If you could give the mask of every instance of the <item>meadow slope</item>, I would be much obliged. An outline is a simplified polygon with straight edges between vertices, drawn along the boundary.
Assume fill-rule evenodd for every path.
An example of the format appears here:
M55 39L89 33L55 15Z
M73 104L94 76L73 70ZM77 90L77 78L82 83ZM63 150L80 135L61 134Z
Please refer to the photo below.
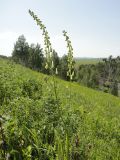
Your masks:
M0 126L3 130L1 128L0 143L0 159L8 155L19 160L21 156L22 159L53 159L64 160L68 159L85 160L89 159L94 160L119 160L120 158L120 99L109 94L108 94L81 86L76 83L71 83L63 80L36 72L8 60L3 60L1 57L0 62ZM57 103L54 99L54 92L57 92ZM54 85L56 90L54 90ZM52 79L55 78L55 81Z

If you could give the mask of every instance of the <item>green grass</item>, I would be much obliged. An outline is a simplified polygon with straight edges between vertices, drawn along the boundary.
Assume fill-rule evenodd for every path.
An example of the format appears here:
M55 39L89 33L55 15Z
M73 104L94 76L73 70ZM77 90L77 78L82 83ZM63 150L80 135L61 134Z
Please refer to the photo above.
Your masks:
M36 72L7 60L0 59L0 104L1 102L0 111L0 115L4 118L0 122L2 124L3 130L4 137L0 136L0 158L5 157L4 150L6 155L9 153L14 158L22 157L22 159L31 159L31 157L38 159L53 159L64 160L68 159L85 160L89 159L92 160L119 160L120 158L120 99L111 95L81 86L76 83L67 82L57 78L54 79L57 85L57 91L58 101L55 101L54 94L53 80L52 77ZM7 148L2 147L5 139Z

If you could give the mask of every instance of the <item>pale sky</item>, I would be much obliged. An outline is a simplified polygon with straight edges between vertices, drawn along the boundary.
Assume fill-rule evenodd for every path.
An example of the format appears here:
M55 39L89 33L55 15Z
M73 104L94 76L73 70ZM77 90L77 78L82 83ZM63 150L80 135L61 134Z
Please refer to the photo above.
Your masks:
M43 22L46 26L50 36L53 47L58 53L60 57L61 56L66 53L66 43L62 35L62 31L66 30L72 42L74 50L74 57L107 57L110 55L116 56L120 55L120 0L0 0L0 54L10 56L12 52L15 43L18 37L23 34L26 38L27 42L32 43L40 43L44 47L42 42L43 38L41 32L36 24L31 17L28 12L29 9L33 10Z

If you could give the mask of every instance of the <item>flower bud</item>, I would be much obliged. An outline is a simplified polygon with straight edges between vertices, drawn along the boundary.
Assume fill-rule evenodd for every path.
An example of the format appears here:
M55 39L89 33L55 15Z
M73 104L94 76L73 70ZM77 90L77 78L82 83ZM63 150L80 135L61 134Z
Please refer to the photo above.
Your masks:
M46 63L45 68L46 69L48 69L48 63Z

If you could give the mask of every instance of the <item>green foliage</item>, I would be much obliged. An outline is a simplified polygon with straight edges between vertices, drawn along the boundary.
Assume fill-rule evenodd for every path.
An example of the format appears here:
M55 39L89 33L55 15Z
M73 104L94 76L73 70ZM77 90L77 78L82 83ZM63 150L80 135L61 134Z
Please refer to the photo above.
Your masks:
M28 79L27 81L23 82L22 86L23 88L22 87L22 92L23 96L28 97L35 100L38 99L40 99L42 94L42 85L40 83L33 79Z
M24 65L28 64L29 51L28 53L29 46L28 43L27 43L25 38L24 35L20 35L22 36L19 36L18 40L14 46L14 50L13 51L12 56L15 61Z
M34 70L41 71L43 70L43 66L44 60L43 51L39 44L36 45L32 44L31 45L29 48L29 52L28 63L28 67L29 67Z
M1 81L0 97L4 97L0 106L0 159L44 159L49 160L53 159L64 160L73 160L103 159L119 159L120 155L120 148L119 144L120 140L120 128L119 124L120 118L120 100L114 96L83 87L75 83L71 83L71 108L69 105L69 83L56 78L57 84L58 99L54 98L53 82L50 77L15 64L12 61L0 59L0 77Z
M88 87L97 88L98 88L99 82L99 74L95 66L96 65L90 64L92 65L88 64L90 65L80 65L76 72L76 78L79 83L83 84Z
M120 58L118 57L113 59L111 55L108 59L103 59L103 61L99 62L100 63L94 65L92 64L80 65L76 70L76 80L80 83L88 87L90 87L101 90L105 92L110 93L116 96L118 96L118 92L119 90L118 85L120 82L120 74L119 76L120 68Z
M44 60L43 51L39 44L36 45L32 44L29 46L29 44L27 43L25 38L23 34L22 36L19 36L18 40L17 40L12 53L12 59L16 62L28 67L34 70L41 71L43 70L43 66Z
M68 58L67 55L63 55L65 56L61 57L60 62L58 69L58 73L61 78L67 80L68 80L67 72L68 70L68 60L67 62Z

